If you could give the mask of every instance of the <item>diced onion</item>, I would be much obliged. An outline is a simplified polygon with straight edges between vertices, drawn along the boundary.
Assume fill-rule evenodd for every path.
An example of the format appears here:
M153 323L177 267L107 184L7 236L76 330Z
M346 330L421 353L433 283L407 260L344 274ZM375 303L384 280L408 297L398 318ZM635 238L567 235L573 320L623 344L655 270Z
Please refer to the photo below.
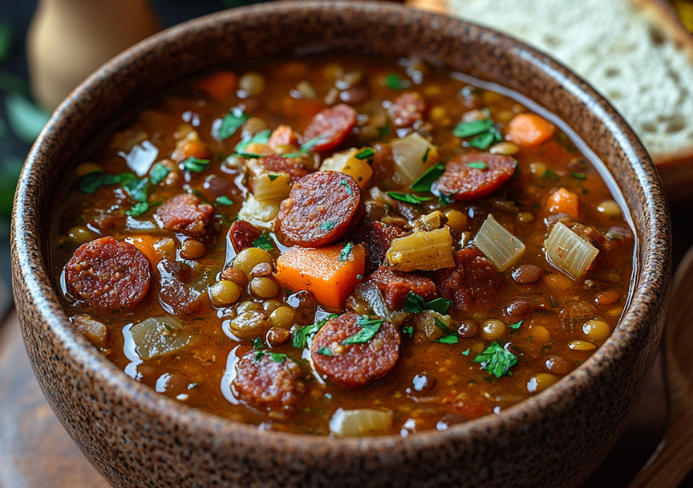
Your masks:
M430 271L455 266L452 244L452 238L449 228L445 227L427 232L416 232L407 236L394 239L386 255L388 264L393 270L407 272L418 270L423 271Z
M278 199L282 200L288 197L290 192L290 176L286 173L265 173L253 179L253 194L256 200L261 202L274 200Z
M395 162L396 171L400 179L399 183L404 186L408 186L431 166L437 162L439 158L436 147L420 135L414 132L403 138L391 141L393 158Z
M320 170L327 171L332 171L347 174L353 178L359 185L362 189L366 188L369 181L373 174L373 170L367 159L359 159L355 156L361 151L358 149L350 149L350 150L334 154L331 158L326 159L321 165Z
M347 437L386 434L391 430L393 422L391 413L373 409L366 409L346 410L339 408L333 415L329 423L331 433L339 437Z
M180 349L186 346L191 342L192 338L191 334L184 328L182 322L174 317L166 316L152 317L132 326L130 329L131 336L136 346L136 350L139 356L145 360L163 355Z
M513 235L494 219L493 215L490 213L474 239L474 243L479 250L501 271L505 270L517 260L524 252L526 248L522 241Z
M563 224L558 221L554 226L549 236L544 243L547 259L550 263L566 273L573 278L577 279L583 276L596 257L599 251L594 247Z
M377 285L373 281L368 281L356 287L353 293L355 298L359 299L364 301L372 311L374 315L384 318L393 324L399 326L407 316L407 313L402 311L390 311Z
M274 220L278 214L281 201L280 199L275 200L259 201L252 195L248 195L241 208L238 214L238 219L247 221L257 228L270 231L274 231Z

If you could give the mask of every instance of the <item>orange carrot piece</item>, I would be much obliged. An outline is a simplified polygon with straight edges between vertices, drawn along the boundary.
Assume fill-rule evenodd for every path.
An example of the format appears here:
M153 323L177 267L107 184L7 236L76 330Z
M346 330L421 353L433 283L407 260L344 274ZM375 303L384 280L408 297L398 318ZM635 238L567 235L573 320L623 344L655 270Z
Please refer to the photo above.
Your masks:
M268 145L273 148L282 145L289 145L298 146L298 137L291 127L286 125L279 125L272 133L268 142Z
M360 283L365 269L366 259L366 252L362 246L356 244L345 257L345 244L338 244L315 249L296 246L290 248L278 257L276 264L277 271L275 278L283 287L296 291L306 290L311 292L319 303L329 308L336 309L341 308L356 285ZM341 255L345 260L340 260Z
M139 235L141 236L127 237L125 241L133 245L147 257L152 266L156 266L162 257L156 249L155 246L159 239L153 236L145 235Z
M228 71L220 71L207 78L200 80L194 84L195 87L205 92L214 98L221 99L225 98L231 94L237 88L238 82L238 78L235 73Z
M551 138L555 132L556 126L552 123L538 115L529 113L522 113L514 116L508 126L507 138L512 142L520 146L534 146L539 145Z
M578 217L579 207L579 199L577 194L573 193L562 187L561 187L549 196L546 207L548 212L552 214L563 213L567 214L574 218Z

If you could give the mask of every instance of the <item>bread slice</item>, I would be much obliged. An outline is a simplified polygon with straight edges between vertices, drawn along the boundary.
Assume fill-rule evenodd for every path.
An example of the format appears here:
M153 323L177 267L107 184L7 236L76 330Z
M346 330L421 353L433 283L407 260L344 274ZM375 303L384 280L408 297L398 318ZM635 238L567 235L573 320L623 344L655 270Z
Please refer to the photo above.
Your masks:
M636 131L659 169L671 201L680 202L693 195L693 36L687 32L672 10L660 0L416 0L417 6L460 16L471 21L494 28L526 42L565 63L607 97Z

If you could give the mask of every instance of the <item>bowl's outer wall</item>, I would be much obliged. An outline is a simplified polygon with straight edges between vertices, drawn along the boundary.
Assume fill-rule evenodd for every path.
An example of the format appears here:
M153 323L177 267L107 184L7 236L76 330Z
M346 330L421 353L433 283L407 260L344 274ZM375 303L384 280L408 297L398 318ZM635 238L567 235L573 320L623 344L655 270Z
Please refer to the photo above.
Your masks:
M63 424L96 467L117 487L205 487L209 486L290 487L447 487L484 486L569 487L579 485L611 449L636 407L655 356L668 301L670 237L669 217L659 178L640 143L619 116L592 89L554 61L499 34L461 21L386 5L344 3L328 6L308 2L238 9L188 23L154 37L115 59L90 78L60 107L28 157L16 197L12 236L14 291L26 344L39 383ZM276 433L260 433L253 427L226 421L178 404L129 379L73 329L58 303L47 268L49 226L61 176L78 151L119 114L177 80L220 63L307 51L319 46L331 50L392 55L417 55L520 91L566 121L608 165L625 195L639 235L637 290L632 305L611 339L582 366L549 390L502 413L438 432L428 432L402 439L397 436L343 440Z

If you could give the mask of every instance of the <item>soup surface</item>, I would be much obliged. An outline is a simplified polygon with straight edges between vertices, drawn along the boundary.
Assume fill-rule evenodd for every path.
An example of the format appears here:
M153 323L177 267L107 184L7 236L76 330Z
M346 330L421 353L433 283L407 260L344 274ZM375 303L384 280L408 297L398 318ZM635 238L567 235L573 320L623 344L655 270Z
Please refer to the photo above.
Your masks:
M403 437L424 429L438 429L503 410L545 389L585 361L610 336L628 299L634 244L632 232L600 174L563 131L508 96L468 84L467 77L411 59L389 60L347 56L271 62L216 72L164 95L118 128L76 165L72 182L59 208L53 235L54 276L63 294L64 307L75 327L129 376L179 401L226 418L258 425L260 429L340 436L400 433Z

